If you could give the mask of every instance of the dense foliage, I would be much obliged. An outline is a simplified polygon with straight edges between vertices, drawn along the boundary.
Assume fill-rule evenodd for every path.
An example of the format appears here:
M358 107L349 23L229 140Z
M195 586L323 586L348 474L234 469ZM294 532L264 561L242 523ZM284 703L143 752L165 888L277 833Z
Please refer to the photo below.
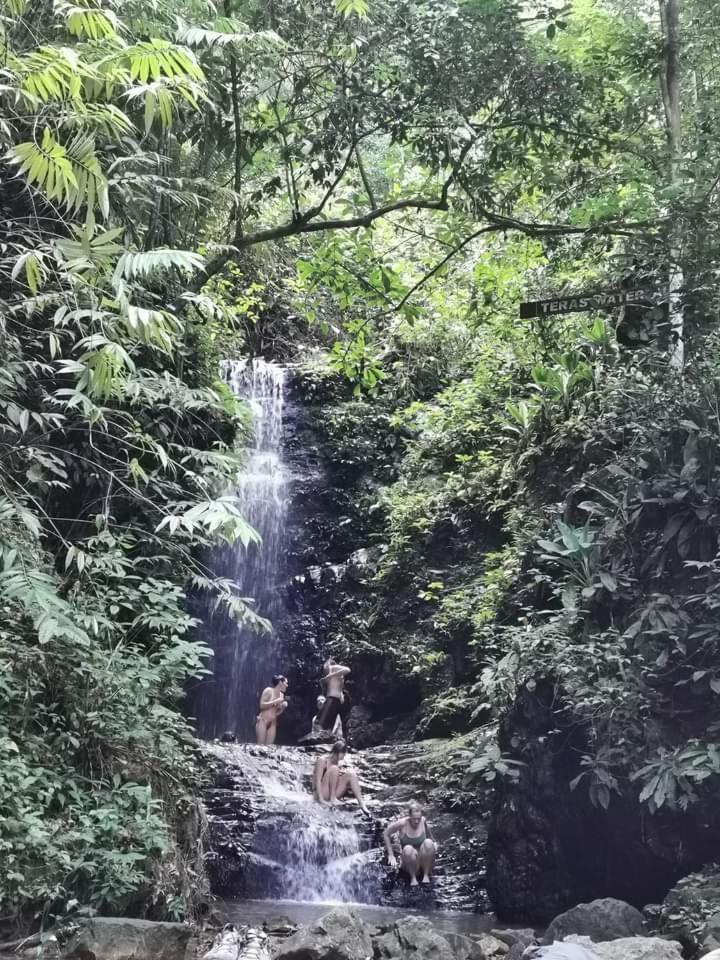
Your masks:
M203 883L191 728L178 708L185 682L204 667L190 595L264 629L232 583L213 577L203 563L213 545L255 538L227 493L250 422L216 375L220 357L230 349L296 359L308 344L323 348L323 364L350 377L355 392L328 415L325 429L348 473L372 461L371 479L356 506L381 555L374 585L334 639L336 648L382 654L423 683L422 732L461 730L505 708L520 685L549 674L589 732L582 778L601 807L620 789L655 807L688 804L720 771L714 739L717 722L718 346L712 331L717 309L717 71L712 37L719 4L669 0L630 11L618 0L576 0L564 11L501 0L310 0L301 4L197 0L4 0L0 5L2 65L0 301L0 559L0 859L2 908L62 910L72 896L112 909L182 915ZM515 317L520 298L642 281L670 288L663 307L520 325ZM477 758L472 769L488 779L514 769L494 753Z

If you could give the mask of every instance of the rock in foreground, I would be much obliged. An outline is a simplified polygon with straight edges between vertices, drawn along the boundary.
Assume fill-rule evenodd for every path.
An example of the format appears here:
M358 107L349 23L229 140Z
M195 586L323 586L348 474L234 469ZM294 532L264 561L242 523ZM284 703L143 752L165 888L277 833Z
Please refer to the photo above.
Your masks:
M93 918L72 936L65 946L63 953L64 960L183 960L192 928L180 923L158 922L137 919L119 918Z
M676 942L654 937L626 937L604 942L594 942L585 936L570 936L563 942L568 945L575 944L579 945L600 960L683 960L680 945ZM543 949L552 950L552 946Z
M610 941L625 937L642 936L645 931L643 916L638 910L623 901L611 898L604 898L580 904L557 916L549 925L543 939L544 945L563 940L570 935L579 935L588 937L595 942Z
M369 927L351 910L337 909L309 926L301 929L276 948L273 954L274 960L367 960L373 956L373 947Z

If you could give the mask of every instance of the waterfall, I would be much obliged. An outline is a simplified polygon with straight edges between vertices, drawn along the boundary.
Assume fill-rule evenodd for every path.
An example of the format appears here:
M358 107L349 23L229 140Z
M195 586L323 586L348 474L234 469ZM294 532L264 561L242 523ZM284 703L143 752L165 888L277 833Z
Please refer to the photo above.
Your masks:
M209 564L217 575L230 579L237 585L240 595L254 601L253 610L273 622L282 612L281 580L287 500L288 476L282 457L282 438L285 374L283 367L260 358L249 360L225 360L221 366L221 375L234 394L249 405L253 418L253 443L236 481L235 491L243 516L260 534L262 543L245 548L240 545L216 551ZM242 740L254 740L254 723L260 693L276 672L286 672L277 658L278 646L275 631L268 634L237 626L222 615L205 616L205 638L214 651L212 678L198 686L192 697L192 707L201 737L215 737L230 731Z
M251 898L322 902L378 902L381 871L379 865L380 849L371 824L358 819L355 804L331 810L314 802L310 789L314 755L296 748L267 748L244 745L208 744L206 750L222 761L233 788L218 791L208 798L210 832L222 859L225 843L228 850L242 849L241 888L243 895ZM228 840L227 829L239 831L242 839ZM238 816L240 796L250 807ZM232 893L232 886L222 892Z

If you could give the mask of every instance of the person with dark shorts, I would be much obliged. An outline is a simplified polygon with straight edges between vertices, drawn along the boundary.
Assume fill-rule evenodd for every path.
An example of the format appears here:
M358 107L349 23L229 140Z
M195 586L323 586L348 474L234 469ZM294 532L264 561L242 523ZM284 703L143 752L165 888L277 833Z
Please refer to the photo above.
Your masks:
M325 689L325 701L318 715L317 721L318 725L323 731L331 733L335 726L337 720L343 712L345 696L344 691L345 677L351 672L349 667L339 665L329 658L324 665L324 672L321 682Z

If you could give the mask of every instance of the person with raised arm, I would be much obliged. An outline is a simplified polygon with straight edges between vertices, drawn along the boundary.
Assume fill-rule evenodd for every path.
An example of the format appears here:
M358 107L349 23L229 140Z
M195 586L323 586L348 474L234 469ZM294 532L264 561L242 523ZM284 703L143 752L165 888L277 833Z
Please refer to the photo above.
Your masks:
M325 689L325 701L317 717L318 728L330 734L334 730L336 722L341 712L344 700L344 690L345 678L351 671L349 667L337 664L331 658L325 662L321 684Z
M412 801L408 807L407 815L387 825L383 835L389 864L393 868L397 867L397 860L392 845L392 836L398 833L401 852L401 867L410 876L410 886L416 886L420 875L422 883L429 883L436 855L436 845L434 841L422 807L419 803Z
M256 720L256 742L260 745L272 745L275 741L277 730L277 720L280 714L286 709L288 704L285 696L288 686L287 678L282 675L277 675L272 678L271 685L265 688L261 695L258 714Z

